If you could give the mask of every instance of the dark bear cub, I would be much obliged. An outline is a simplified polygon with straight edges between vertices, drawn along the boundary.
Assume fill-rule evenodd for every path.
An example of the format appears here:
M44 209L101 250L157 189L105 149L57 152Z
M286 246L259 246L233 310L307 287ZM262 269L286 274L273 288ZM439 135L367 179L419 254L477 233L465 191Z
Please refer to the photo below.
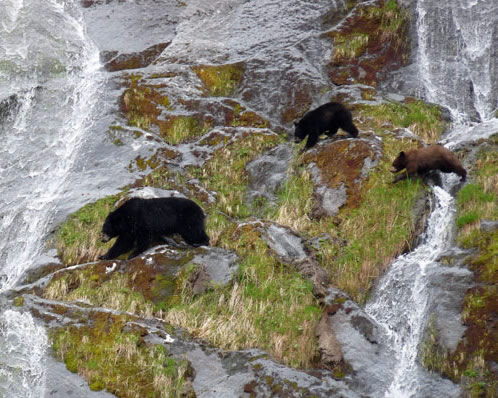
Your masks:
M307 135L308 137L305 147L305 150L314 146L318 141L320 135L325 133L330 137L337 133L339 128L347 132L353 137L357 137L358 131L353 123L351 112L342 104L334 102L329 102L307 113L299 122L295 123L295 142L299 144Z
M400 174L393 179L393 184L408 177L422 176L432 170L438 170L445 173L455 173L461 177L464 182L466 178L466 171L457 157L447 149L439 145L425 147L404 152L400 152L392 164L391 172L396 173L406 168L406 172Z
M106 242L117 236L117 240L107 253L99 258L103 260L111 259L133 250L129 259L137 256L156 242L161 241L163 237L177 233L189 244L193 246L209 245L209 238L205 231L204 220L205 216L201 208L194 201L184 198L172 197L168 198L156 198L152 199L132 198L108 215L104 223L102 231L102 242Z

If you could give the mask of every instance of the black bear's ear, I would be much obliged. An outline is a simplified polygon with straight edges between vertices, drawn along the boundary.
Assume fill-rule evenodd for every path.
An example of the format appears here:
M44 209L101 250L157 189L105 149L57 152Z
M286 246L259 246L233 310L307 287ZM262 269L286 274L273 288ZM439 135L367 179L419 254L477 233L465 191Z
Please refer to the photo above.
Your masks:
M401 151L398 156L402 158L406 157L405 156L405 152L403 151Z

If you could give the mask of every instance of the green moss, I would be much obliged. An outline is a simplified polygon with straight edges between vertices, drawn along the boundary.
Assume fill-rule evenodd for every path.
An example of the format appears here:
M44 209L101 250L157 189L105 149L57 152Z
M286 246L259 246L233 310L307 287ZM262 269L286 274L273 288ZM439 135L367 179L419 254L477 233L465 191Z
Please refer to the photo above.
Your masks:
M140 330L133 330L130 326L124 331L125 319L118 317L100 316L93 319L93 327L82 326L78 328L73 326L55 331L51 334L54 352L57 357L65 362L68 369L79 374L88 381L91 389L95 391L105 389L109 392L118 396L134 398L145 397L179 397L188 392L184 387L184 379L190 373L189 364L185 361L171 358L164 347L159 345L150 346L143 343Z
M14 306L18 307L22 307L24 304L24 296L18 296L14 298L13 301Z
M201 80L209 95L214 96L231 96L240 84L242 80L244 69L241 64L231 64L227 65L202 65L192 68L193 70Z
M338 84L362 83L375 86L382 74L387 71L399 68L407 59L409 37L407 36L409 23L408 13L393 0L385 1L380 2L360 4L343 23L329 34L334 44L331 75L332 80Z

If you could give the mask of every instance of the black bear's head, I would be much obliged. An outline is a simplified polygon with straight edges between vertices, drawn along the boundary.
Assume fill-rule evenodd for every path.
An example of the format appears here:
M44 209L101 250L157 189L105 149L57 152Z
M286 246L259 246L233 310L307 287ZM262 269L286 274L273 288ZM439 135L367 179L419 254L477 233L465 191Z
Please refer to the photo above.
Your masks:
M102 242L107 242L113 238L119 235L121 231L120 220L119 222L119 217L116 216L115 212L111 212L107 217L103 225L101 239Z
M400 171L406 167L407 161L406 154L402 150L394 160L392 164L391 173L396 173Z
M297 143L301 142L307 135L306 131L300 123L296 123L295 121L294 126L295 124L294 142Z

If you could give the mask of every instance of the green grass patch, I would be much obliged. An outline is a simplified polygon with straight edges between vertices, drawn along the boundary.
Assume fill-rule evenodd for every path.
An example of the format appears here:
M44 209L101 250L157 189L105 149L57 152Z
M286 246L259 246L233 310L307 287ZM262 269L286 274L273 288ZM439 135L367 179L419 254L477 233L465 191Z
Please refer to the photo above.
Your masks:
M412 99L406 103L392 102L374 106L367 105L359 107L360 113L366 117L373 118L372 122L380 129L385 122L391 123L395 127L408 128L427 143L436 143L442 134L445 128L445 124L442 118L441 109L436 105L428 104L420 100Z
M478 156L474 169L470 171L473 176L472 182L467 184L458 192L457 199L457 219L456 224L459 229L457 240L459 244L468 247L474 245L480 235L479 226L481 220L498 220L498 155L495 144L495 149L487 148L481 151Z
M242 64L229 64L225 65L202 65L192 68L193 70L201 80L209 95L214 96L221 96L225 97L233 95L240 84L242 80L244 71Z
M77 373L87 380L92 390L105 390L122 398L159 397L163 398L192 396L193 392L185 388L185 379L190 373L188 361L172 359L162 345L148 345L144 343L139 330L134 331L130 327L126 333L123 328L125 324L121 317L95 318L93 327L70 327L52 332L53 349L56 356L66 363L68 370Z
M317 354L317 344L314 335L314 327L321 314L321 310L312 293L311 283L303 278L295 271L290 269L268 254L268 248L257 229L246 225L242 230L235 230L231 235L231 239L227 239L242 259L236 281L232 286L216 288L201 296L193 299L188 295L183 296L182 303L170 309L165 317L168 322L185 328L194 335L207 340L219 347L231 350L247 348L260 348L266 350L276 359L291 366L302 367L310 366L312 359Z
M146 301L141 293L133 289L133 275L129 275L125 273L115 272L109 275L99 272L92 267L81 270L78 270L66 273L50 282L44 291L43 296L48 299L68 302L77 301L83 301L97 307L101 307L138 314L138 315L151 317L154 311L154 307L152 303Z
M62 262L66 265L71 265L94 261L110 247L110 243L105 244L100 242L101 231L103 223L109 212L113 210L115 202L123 195L119 194L104 198L92 203L86 205L76 212L69 216L59 228L56 234L56 246L58 254Z
M344 35L338 32L333 35L334 49L333 61L337 63L344 60L351 60L361 55L366 49L368 45L369 37L366 33L353 33L346 35Z
M206 162L202 169L196 168L189 169L193 176L197 177L205 188L209 191L213 191L217 192L217 203L210 209L210 213L215 212L220 212L231 218L243 219L252 216L251 209L247 202L245 197L249 181L246 169L247 164L265 151L268 150L282 142L283 138L279 136L271 134L254 132L249 134L238 137L225 144L222 148L215 152L212 158Z
M192 138L200 136L208 132L211 127L211 124L205 121L200 121L196 118L191 116L175 116L164 122L158 122L160 126L161 135L168 144L175 145L184 142Z

